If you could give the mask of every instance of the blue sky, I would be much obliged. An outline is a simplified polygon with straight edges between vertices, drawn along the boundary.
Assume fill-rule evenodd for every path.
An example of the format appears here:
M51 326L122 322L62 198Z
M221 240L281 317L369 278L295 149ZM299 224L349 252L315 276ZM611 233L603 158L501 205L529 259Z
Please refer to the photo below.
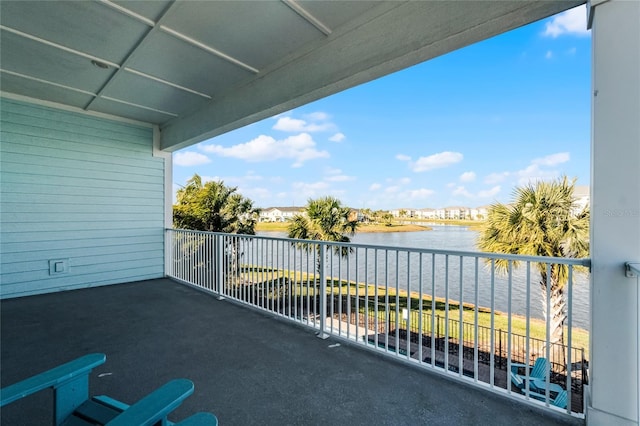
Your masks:
M577 178L577 185L589 185L590 142L591 37L586 28L586 7L583 6L471 46L198 144L174 153L174 191L196 172L206 180L222 180L261 207L303 205L311 198L332 194L350 207L388 210L398 208L436 208L457 205L473 207L509 200L515 186L541 179L551 179L563 175Z

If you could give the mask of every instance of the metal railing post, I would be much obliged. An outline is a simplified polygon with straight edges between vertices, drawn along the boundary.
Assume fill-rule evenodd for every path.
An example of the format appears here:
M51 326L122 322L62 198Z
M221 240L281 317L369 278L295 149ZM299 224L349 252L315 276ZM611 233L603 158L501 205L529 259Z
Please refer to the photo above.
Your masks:
M215 253L214 258L215 260L214 267L216 282L216 292L219 301L224 299L224 256L224 246L223 235L215 235Z
M319 306L320 310L320 329L316 336L324 340L330 336L326 331L327 302L327 290L325 270L326 246L325 244L320 244L319 251L319 259L318 259L320 278Z

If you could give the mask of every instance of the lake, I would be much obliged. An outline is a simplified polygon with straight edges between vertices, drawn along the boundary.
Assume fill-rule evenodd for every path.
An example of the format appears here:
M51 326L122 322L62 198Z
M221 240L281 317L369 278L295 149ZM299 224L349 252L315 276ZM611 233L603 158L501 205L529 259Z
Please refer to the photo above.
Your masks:
M361 233L352 238L353 243L371 245L426 249L434 249L478 252L475 243L478 233L463 226L437 225L430 225L434 230L415 232L372 233ZM486 267L480 266L480 286L478 292L478 304L490 308L492 301L495 310L508 311L508 282L506 276L496 274L494 289L490 288L489 272ZM573 326L588 329L589 309L589 287L588 274L575 272L574 276L573 297ZM435 278L434 293L435 297L444 297L446 290L451 299L460 300L459 280L459 258L454 256L449 265L449 284L445 290L444 260L436 264L434 274ZM514 270L511 300L511 309L514 314L525 315L527 310L526 301L526 275L523 267ZM474 275L475 269L471 259L466 258L463 267L463 278L462 301L471 303L475 301ZM533 270L531 274L530 302L529 309L532 317L543 318L540 297L539 274ZM398 267L399 275L403 276L408 268L414 276L419 267L417 259L412 259L405 265L400 261ZM368 282L374 282L370 267L358 266L353 258L349 263L359 270L362 277L366 275ZM431 266L430 262L423 262L423 282L431 283ZM258 235L273 237L287 237L283 232L259 232ZM413 278L410 291L417 291L418 279ZM431 284L421 290L426 294L432 294ZM391 287L395 280L393 274L387 281ZM378 265L384 265L384 259L380 259ZM400 288L406 289L403 283Z

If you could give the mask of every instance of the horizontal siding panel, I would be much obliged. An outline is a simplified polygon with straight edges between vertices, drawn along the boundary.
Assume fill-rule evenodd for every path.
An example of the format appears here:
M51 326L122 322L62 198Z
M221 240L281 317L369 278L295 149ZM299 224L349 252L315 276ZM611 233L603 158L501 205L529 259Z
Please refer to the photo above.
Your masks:
M8 175L13 174L25 174L43 177L50 176L55 178L60 177L65 177L77 179L82 179L87 181L98 180L134 182L152 183L158 181L158 176L152 176L128 173L119 173L109 168L96 169L92 170L89 176L87 171L75 169L56 167L55 163L45 166L34 165L26 174L25 164L10 163L3 160L2 168L3 173Z
M9 111L13 114L18 114L25 115L31 118L39 118L58 121L76 125L80 125L89 129L107 129L114 133L122 133L126 135L137 135L144 138L148 137L151 128L146 126L140 126L119 121L106 121L101 118L69 111L63 111L52 108L30 104L26 104L21 102L4 98L0 100L0 107L5 111Z
M40 246L38 250L32 250L20 252L13 252L3 256L0 263L3 267L3 272L8 271L5 267L11 264L39 261L43 259L70 258L93 256L98 257L116 254L126 254L158 250L162 241L151 241L147 243L142 243L132 239L128 243L121 240L117 244L114 240L109 243L105 241L99 241L100 245L96 245L96 242L86 241L82 241L79 245L77 241L74 247L68 247L62 246L45 248ZM16 266L14 271L24 271L24 268Z
M118 284L126 282L139 281L160 278L163 276L162 269L157 266L151 266L142 268L115 270L91 275L93 280L89 281L83 276L77 276L72 278L51 280L52 281L39 280L29 281L0 287L0 297L5 298L20 297L57 291L66 291L78 289L108 285Z
M123 206L113 204L113 195L110 196L98 194L93 190L90 195L71 194L36 194L20 192L2 192L3 203L5 203L7 211L31 211L31 209L43 209L39 204L50 205L55 204L63 208L73 208L73 206L81 206L90 207L93 205L108 206L112 206L116 209L131 211L127 207L140 207L147 206L155 209L163 205L162 201L157 199L157 197L151 197L147 194L147 198L141 197L129 196L121 197Z
M135 205L118 205L106 202L104 198L93 203L88 200L86 204L80 202L81 198L77 197L74 202L69 202L56 204L38 203L12 203L4 201L4 211L8 211L14 214L36 214L40 215L43 208L47 207L50 214L59 214L63 213L67 215L72 214L97 214L112 215L116 213L129 214L145 214L149 215L157 213L158 209L162 207L162 203L158 203L157 200L142 204L138 203Z
M57 231L74 232L78 230L111 230L127 228L129 229L142 228L146 228L153 229L157 228L157 221L155 225L151 220L141 219L137 220L130 220L126 222L116 222L106 221L100 222L92 221L71 223L67 222L33 222L28 224L20 223L3 223L3 233L34 231Z
M86 252L71 251L62 251L50 257L53 259L68 258L74 258L71 267L76 268L105 264L114 264L139 260L142 261L151 260L155 261L158 258L163 256L163 251L157 249L157 245L146 250L133 250L108 253L101 253L100 250L94 250L92 255ZM48 275L49 267L48 260L41 259L28 261L7 262L3 259L2 267L3 275L3 280L13 274L37 271L45 271Z
M152 128L145 129L141 132L133 131L135 132L117 131L117 125L113 122L109 122L116 125L108 128L86 127L82 126L82 120L76 120L72 118L64 120L39 117L33 117L27 114L13 113L9 110L2 110L0 113L4 124L5 122L10 130L13 125L26 129L24 134L32 134L37 135L46 131L70 133L80 136L85 136L89 138L99 138L105 140L128 140L132 145L136 145L141 148L148 148L147 140L152 136ZM65 116L73 115L73 113L64 112ZM69 132L72 128L73 132Z
M36 249L47 243L53 244L58 243L69 244L65 241L74 240L78 242L95 240L95 241L119 239L125 240L129 238L134 238L133 244L137 240L149 242L151 238L159 239L154 241L162 241L163 237L163 231L155 227L148 228L125 228L106 230L84 230L78 229L72 234L68 232L55 230L42 232L40 231L26 231L18 234L5 233L0 243L0 247L5 247L6 244L14 244L10 251L15 251L19 248L18 244L23 243L39 243L35 249L35 244L24 244L29 250Z
M54 143L46 144L26 144L19 141L20 138L11 137L9 138L4 138L1 150L3 157L3 161L21 162L21 156L28 155L38 156L50 159L56 159L57 162L64 160L69 161L81 161L89 164L96 163L104 163L105 157L114 148L103 148L97 149L92 153L87 153L85 148L83 152L79 143L72 147L67 144L66 149L62 149ZM163 170L163 161L159 158L149 158L145 157L139 158L110 156L110 164L121 166L135 167L144 169ZM66 167L64 163L60 163L61 166Z
M152 147L135 144L128 144L126 140L109 140L67 132L51 130L50 132L39 132L32 129L25 125L10 123L3 123L3 127L0 132L3 139L17 143L24 143L31 146L36 145L40 145L46 147L58 145L67 150L76 150L82 146L87 147L96 148L99 153L107 153L116 157L126 157L130 155L134 158L147 158L144 156L151 152ZM115 150L121 151L119 154Z
M147 214L128 212L124 213L120 212L86 213L79 213L75 212L69 213L59 213L48 211L46 223L66 223L77 224L89 222L129 222L148 221L152 222L162 220L164 216L161 211L160 213ZM25 227L38 222L43 223L42 213L8 212L1 212L2 224L22 223L26 225Z
M91 174L95 170L105 166L103 161L85 161L80 158L72 159L57 158L38 155L19 154L2 152L3 168L10 164L20 167L27 165L46 170L51 168L54 162L56 168L68 169L86 174ZM156 177L161 177L164 173L161 164L155 165L151 162L152 167L129 165L109 164L109 172L123 174ZM29 163L25 163L25 158L29 158Z
M37 105L3 99L0 104L1 132L0 211L0 297L9 297L161 277L164 273L164 187L165 159L153 157L153 133L152 129ZM49 275L49 259L69 259L69 273Z
M140 190L121 188L99 188L83 186L44 185L28 183L3 182L0 185L0 191L2 194L2 201L7 203L18 202L29 200L30 202L51 204L56 203L77 203L76 197L80 197L87 203L95 203L102 204L111 203L114 198L118 198L127 199L126 203L135 204L137 199L139 205L144 205L154 201L158 201L159 195L163 193L160 185L153 185L151 190ZM62 197L68 195L74 197Z
M88 176L83 180L79 180L75 178L62 176L48 177L45 175L33 175L25 174L21 175L16 173L5 173L2 169L2 188L10 188L12 184L24 184L73 188L87 188L121 190L134 190L148 192L154 192L157 194L163 194L164 184L160 182L144 183L138 182L134 185L126 181L111 181L98 179L94 179ZM41 193L46 189L41 189L37 193Z
M48 264L46 269L40 269L33 271L21 272L2 274L2 287L10 290L10 286L22 283L28 280L48 281L50 283L67 280L72 281L79 282L78 280L83 277L86 279L94 274L102 274L119 270L134 270L138 268L155 267L159 266L163 268L164 264L163 260L159 258L157 259L147 259L135 260L112 263L91 264L84 266L75 266L75 262L70 260L69 273L50 276L49 271Z

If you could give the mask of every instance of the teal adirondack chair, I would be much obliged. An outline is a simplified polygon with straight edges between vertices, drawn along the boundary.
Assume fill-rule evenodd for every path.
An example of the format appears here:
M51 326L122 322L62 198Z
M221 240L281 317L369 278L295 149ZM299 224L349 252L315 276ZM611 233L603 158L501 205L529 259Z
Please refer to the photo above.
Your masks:
M533 366L530 370L529 374L529 378L533 379L537 379L546 380L547 373L550 371L550 363L546 358L542 357L538 357L535 361ZM525 368L528 366L525 364L511 363L511 372L524 380L526 378L526 374L519 374L518 371L521 368Z
M566 390L562 389L557 393L556 397L549 402L551 406L552 405L563 409L567 408L568 394ZM545 395L538 393L530 393L531 397L538 400L543 401L545 400Z
M52 424L58 426L102 425L117 426L142 426L158 424L173 425L167 419L168 414L180 405L184 399L193 393L193 383L186 379L172 380L131 406L106 396L89 397L89 375L94 368L104 363L106 359L105 354L90 354L0 389L0 408L11 403L45 389L54 389L54 408ZM217 426L217 418L209 413L198 413L176 424L182 426ZM25 424L29 423L28 413L25 413Z

